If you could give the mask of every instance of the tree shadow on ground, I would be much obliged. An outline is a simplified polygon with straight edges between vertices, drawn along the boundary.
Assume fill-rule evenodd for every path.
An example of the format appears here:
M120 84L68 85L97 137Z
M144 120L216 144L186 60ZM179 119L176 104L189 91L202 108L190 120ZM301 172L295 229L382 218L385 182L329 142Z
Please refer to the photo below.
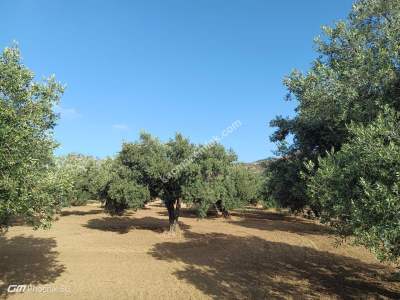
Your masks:
M195 210L191 209L183 208L180 209L179 217L182 218L199 218ZM164 211L160 211L157 213L161 216L165 216L168 217L168 211L166 210Z
M60 216L79 216L92 215L97 214L104 213L104 210L100 209L95 209L87 211L73 210L67 210L61 211Z
M120 234L125 234L132 230L150 230L156 232L161 233L169 229L169 224L168 220L160 219L152 217L135 218L123 217L105 217L100 219L93 219L89 221L83 226L87 228L100 230L107 231L116 232ZM191 227L179 221L180 229L187 230Z
M22 284L31 285L48 284L54 282L65 270L65 266L59 263L57 259L59 253L53 249L57 248L56 241L52 238L38 238L30 236L19 236L8 238L5 236L0 236L0 297L5 298L8 296L7 289L10 284Z
M229 223L249 228L270 231L282 231L294 233L302 235L307 234L318 234L316 235L332 234L332 230L327 226L322 225L310 220L305 219L293 216L286 215L278 212L273 212L260 209L250 209L252 210L236 211L232 212L231 215L240 218L235 220L229 220Z
M257 237L240 237L221 233L200 234L185 232L186 242L165 242L157 244L148 253L160 260L175 262L182 262L187 265L173 274L179 279L186 281L213 298L218 299L283 299L295 297L320 298L321 296L346 298L370 298L387 297L395 300L400 297L399 286L385 281L389 271L382 265L368 264L356 259L316 250L311 248L267 241Z
M327 226L322 225L310 220L288 215L282 213L269 211L264 209L248 209L244 210L239 210L231 211L230 216L238 219L230 218L225 219L231 224L232 224L254 229L273 231L282 231L294 233L301 235L310 234L323 235L328 234L332 234L332 230ZM180 218L199 218L195 209L189 208L183 208L180 212ZM210 210L207 215L207 219L223 218L223 216L212 210ZM161 216L168 216L168 211L161 211L157 213Z
M180 211L180 217L185 218L192 218L201 219L198 214L196 209L192 208L181 208ZM214 210L209 210L207 213L206 219L212 219L223 218L223 216ZM167 211L162 211L158 212L159 215L164 216L168 216L168 211L166 210Z

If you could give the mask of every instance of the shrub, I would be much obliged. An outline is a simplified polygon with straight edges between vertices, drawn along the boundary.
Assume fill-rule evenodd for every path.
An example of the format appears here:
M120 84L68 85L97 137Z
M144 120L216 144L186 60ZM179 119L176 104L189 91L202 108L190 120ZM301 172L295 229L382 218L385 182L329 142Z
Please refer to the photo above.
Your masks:
M314 176L310 177L308 184L310 198L317 205L321 207L323 221L331 224L342 237L353 235L356 243L363 245L374 252L382 260L397 261L400 256L400 127L400 115L386 107L383 113L372 123L366 126L353 124L348 128L351 136L348 142L344 144L341 150L337 152L332 151L323 158L319 158L319 167ZM312 169L314 164L310 163L308 167Z
M20 216L35 226L49 226L53 215L59 207L57 200L52 195L58 189L48 187L54 181L49 173L53 164L53 151L57 145L54 140L52 131L56 124L57 116L54 112L54 107L58 102L63 92L63 87L52 77L43 83L34 81L34 74L21 63L19 49L15 47L6 48L0 56L0 226L7 225L11 216Z
M93 157L76 154L71 154L56 159L56 168L55 172L57 173L60 180L69 180L71 186L68 190L68 199L65 203L65 205L72 205L74 206L87 204L87 200L93 200L98 198L99 187L97 181L101 166L101 162Z

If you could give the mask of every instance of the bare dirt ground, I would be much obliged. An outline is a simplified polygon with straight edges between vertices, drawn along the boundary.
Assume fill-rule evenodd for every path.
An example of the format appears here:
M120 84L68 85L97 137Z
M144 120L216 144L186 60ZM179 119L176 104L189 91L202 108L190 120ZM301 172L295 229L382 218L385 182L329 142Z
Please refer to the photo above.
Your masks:
M285 216L269 211L258 209L235 212L230 220L218 218L200 220L186 211L181 219L181 234L172 236L164 232L168 225L165 208L154 202L146 209L120 217L110 217L96 204L65 209L51 229L35 231L25 226L13 226L5 236L0 237L0 297L11 299L148 299L309 299L317 298L334 299L362 298L373 299L387 298L400 300L400 283L390 282L391 267L380 264L364 249L346 245L335 247L334 240L325 227L304 219ZM22 293L6 293L9 284L30 284L37 289Z

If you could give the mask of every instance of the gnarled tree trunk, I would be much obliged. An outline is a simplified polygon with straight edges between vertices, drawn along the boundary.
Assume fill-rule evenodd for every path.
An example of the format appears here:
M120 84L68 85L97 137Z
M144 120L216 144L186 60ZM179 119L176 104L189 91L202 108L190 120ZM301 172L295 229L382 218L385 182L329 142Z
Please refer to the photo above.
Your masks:
M230 216L229 211L225 209L226 208L222 205L222 201L220 200L218 200L215 204L216 207L219 212L222 213L223 217L226 218L230 218Z
M175 232L179 231L179 225L178 221L180 212L181 204L181 198L180 200L179 198L172 201L168 201L166 204L167 210L168 210L169 220L169 231L171 232Z

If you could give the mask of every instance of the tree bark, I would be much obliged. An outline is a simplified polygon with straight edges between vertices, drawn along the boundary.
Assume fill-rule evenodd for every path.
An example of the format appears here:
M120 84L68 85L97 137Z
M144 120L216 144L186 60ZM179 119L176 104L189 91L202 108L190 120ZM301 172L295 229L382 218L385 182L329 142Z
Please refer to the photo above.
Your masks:
M169 218L169 231L171 232L175 232L179 231L179 225L178 221L180 213L181 204L181 200L179 199L175 199L177 200L170 201L166 204L168 212Z
M223 207L222 202L223 201L219 200L215 203L215 205L217 208L219 212L221 212L224 218L230 218L230 216L229 211L224 208L226 207Z

